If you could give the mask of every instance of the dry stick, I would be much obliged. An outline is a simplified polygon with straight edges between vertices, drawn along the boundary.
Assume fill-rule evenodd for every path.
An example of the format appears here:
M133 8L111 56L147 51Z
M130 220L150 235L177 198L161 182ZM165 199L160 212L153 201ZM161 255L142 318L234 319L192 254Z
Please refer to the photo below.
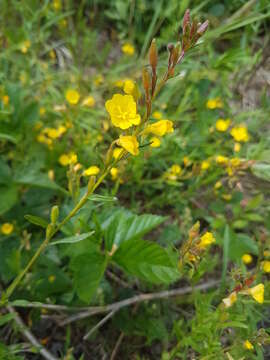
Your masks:
M112 311L107 315L96 325L83 337L83 340L87 340L94 332L102 326L113 316L116 311L117 310L114 310Z
M77 314L71 316L59 324L63 326L68 324L97 314L109 312L113 311L115 312L119 310L124 307L129 306L135 303L146 301L151 301L155 299L159 299L177 296L185 295L190 293L194 290L206 290L213 287L217 286L220 282L220 280L212 280L193 287L189 286L183 288L179 288L155 293L141 294L134 296L130 298L113 303L105 306L89 307L87 311L84 311Z
M58 358L57 358L53 355L40 344L36 338L24 323L18 314L12 306L8 305L7 309L10 313L14 315L14 320L18 326L19 329L22 334L32 345L33 346L38 349L43 358L47 360L58 360Z
M125 335L123 332L119 335L119 336L114 348L110 358L110 360L114 360L117 354L119 348L122 342Z

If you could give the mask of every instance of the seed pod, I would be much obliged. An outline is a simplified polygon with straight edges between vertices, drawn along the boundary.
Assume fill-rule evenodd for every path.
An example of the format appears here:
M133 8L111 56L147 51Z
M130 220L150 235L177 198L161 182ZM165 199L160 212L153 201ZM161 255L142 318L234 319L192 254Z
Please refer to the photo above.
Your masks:
M59 207L56 205L52 207L51 213L50 218L51 216L51 223L54 224L57 222L59 215Z
M156 40L154 38L151 43L151 45L149 51L149 62L152 68L153 72L155 72L157 65L158 60L158 56L156 44Z
M188 8L185 12L183 20L182 28L183 30L183 34L187 33L186 32L186 29L187 25L190 25L190 11Z
M150 99L149 98L150 81L150 75L147 69L148 68L143 68L142 73L142 78L143 86L145 90L146 100Z

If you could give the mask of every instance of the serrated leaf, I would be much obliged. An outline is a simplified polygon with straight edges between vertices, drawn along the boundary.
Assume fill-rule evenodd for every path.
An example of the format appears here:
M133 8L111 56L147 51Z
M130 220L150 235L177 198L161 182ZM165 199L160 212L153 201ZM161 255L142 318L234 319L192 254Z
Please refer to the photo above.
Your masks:
M92 231L87 233L86 233L64 238L63 239L52 242L49 244L50 246L55 245L64 244L68 244L77 243L88 238L94 234L95 232L96 231Z
M146 214L138 216L122 210L122 211L116 213L116 214L111 220L104 233L105 243L107 250L111 250L113 244L119 247L121 243L141 237L162 223L165 219L165 217L150 214ZM104 224L103 227L104 230Z
M75 289L80 299L87 303L89 303L97 288L103 276L106 266L106 259L104 255L98 252L93 252L91 253L82 254L74 258L71 262L71 268L74 272L74 281Z
M39 226L43 228L46 228L48 226L48 222L44 219L40 217L27 214L27 215L24 216L25 219L31 223L35 225Z
M178 279L180 275L177 266L177 260L172 256L163 248L157 244L149 241L139 240L138 239L134 241L132 239L123 243L113 256L113 260L127 272L141 279L155 284L164 283L168 284Z

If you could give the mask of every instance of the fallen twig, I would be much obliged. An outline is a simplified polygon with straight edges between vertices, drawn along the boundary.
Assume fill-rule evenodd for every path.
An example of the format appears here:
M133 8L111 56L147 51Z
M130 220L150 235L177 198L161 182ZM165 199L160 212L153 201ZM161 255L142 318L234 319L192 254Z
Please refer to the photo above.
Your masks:
M87 340L93 333L107 322L114 314L116 310L114 311L112 311L108 314L96 325L83 337L83 340Z
M184 295L191 293L194 290L206 290L213 287L217 286L220 282L220 280L209 280L208 282L204 283L198 285L193 287L189 286L182 288L173 289L154 293L142 294L137 295L130 298L113 303L105 306L89 307L87 311L83 311L77 314L71 316L65 320L60 323L61 327L68 324L88 317L94 315L113 311L115 312L119 310L124 307L129 306L135 303L146 301Z
M18 326L19 329L22 334L31 344L33 346L38 349L39 353L43 356L44 359L49 360L59 360L47 350L40 344L36 338L24 323L18 314L13 307L9 305L8 307L7 305L7 310L14 315L14 320Z

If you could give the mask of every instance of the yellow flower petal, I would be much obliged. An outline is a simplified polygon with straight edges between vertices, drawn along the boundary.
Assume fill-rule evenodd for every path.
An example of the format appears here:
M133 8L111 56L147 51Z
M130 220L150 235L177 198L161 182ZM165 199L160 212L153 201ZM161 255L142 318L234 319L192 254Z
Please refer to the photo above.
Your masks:
M242 262L243 260L244 264L249 264L251 263L253 259L251 255L249 254L244 254L242 257Z
M246 340L243 345L246 350L253 350L254 348L254 347L250 341L248 340Z
M125 43L124 45L123 43L122 49L121 47L123 53L127 55L132 56L134 54L135 50L134 46L133 45L129 43Z
M172 121L168 120L161 120L159 121L154 123L147 126L144 131L145 134L151 133L157 136L163 136L167 133L170 133L174 131Z
M156 137L152 137L150 140L150 144L151 142L150 146L154 148L159 147L160 147L161 143L160 139Z
M5 223L1 225L1 230L2 234L6 235L10 235L13 231L14 229L14 225L10 223Z
M118 145L122 147L127 151L133 155L138 155L139 153L139 144L136 137L134 136L120 136L120 137L117 142L117 146Z
M85 170L83 174L86 176L93 176L97 175L100 171L100 168L96 166L91 166Z
M256 286L249 289L248 288L248 293L252 296L254 300L261 304L264 302L264 284L261 283L257 285Z
M232 137L233 137L235 141L240 142L247 142L249 140L249 136L247 128L244 126L237 126L232 128L230 133Z
M65 96L67 101L68 101L68 103L72 105L76 105L79 101L80 97L80 93L79 95L78 91L72 89L68 89Z

